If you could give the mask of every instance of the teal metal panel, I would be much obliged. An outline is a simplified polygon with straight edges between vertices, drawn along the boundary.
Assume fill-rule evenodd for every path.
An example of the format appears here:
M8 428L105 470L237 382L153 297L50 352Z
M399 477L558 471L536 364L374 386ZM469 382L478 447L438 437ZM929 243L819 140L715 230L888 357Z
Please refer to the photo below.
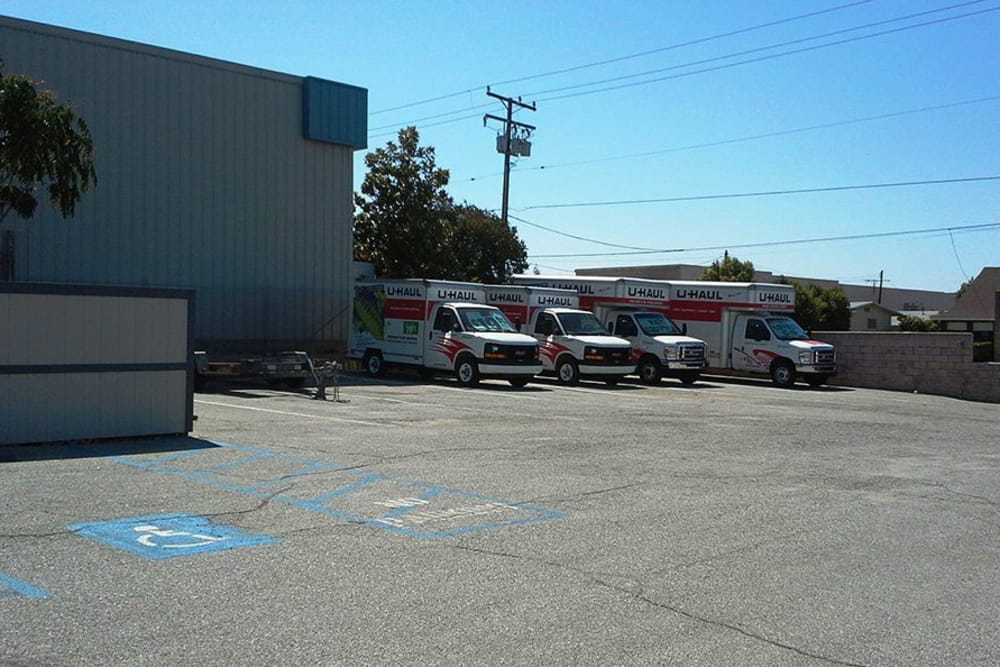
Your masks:
M303 81L303 132L306 139L347 146L357 150L367 148L367 89L307 76Z

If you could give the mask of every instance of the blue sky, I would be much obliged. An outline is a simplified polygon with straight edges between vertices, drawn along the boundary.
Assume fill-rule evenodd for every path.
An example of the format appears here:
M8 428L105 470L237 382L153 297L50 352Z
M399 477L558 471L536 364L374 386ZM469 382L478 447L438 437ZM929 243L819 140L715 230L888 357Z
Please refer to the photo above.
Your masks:
M445 0L325 2L187 1L164 2L0 0L0 13L299 75L313 75L369 89L369 150L385 145L402 125L417 125L422 144L435 147L438 165L451 171L450 195L491 211L500 209L503 159L496 151L497 123L483 124L483 113L504 114L485 89L535 102L538 110L518 112L516 119L535 126L531 157L518 159L511 176L510 213L532 261L545 273L569 272L578 267L673 263L709 264L726 250L766 271L864 284L883 273L886 287L952 291L986 266L1000 266L1000 179L1000 154L1000 0L805 0L513 1ZM364 177L363 151L355 159L356 190Z

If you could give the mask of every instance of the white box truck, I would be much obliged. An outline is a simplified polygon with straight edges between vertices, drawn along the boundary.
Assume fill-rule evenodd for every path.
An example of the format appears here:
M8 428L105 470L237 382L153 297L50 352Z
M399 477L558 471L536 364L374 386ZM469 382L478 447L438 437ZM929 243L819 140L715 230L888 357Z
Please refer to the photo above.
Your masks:
M347 358L360 360L365 371L372 376L382 376L388 364L416 368L425 378L437 373L453 373L462 386L474 386L483 378L505 379L514 386L521 387L542 370L536 338L518 332L498 308L487 304L484 286L479 284L437 280L414 279L362 281L355 284L352 327Z
M791 386L800 378L812 386L820 386L836 373L836 355L833 345L812 339L791 316L795 306L795 286L782 284L687 281L661 281L669 293L669 313L674 320L685 325L690 333L708 342L709 367L769 375L775 384L785 387Z
M497 306L521 331L534 336L539 342L543 372L554 374L559 384L574 385L581 379L599 379L610 385L616 384L625 376L635 372L635 362L631 360L631 343L627 340L608 334L592 312L580 309L578 293L574 290L532 286L502 285L486 285L487 303Z
M594 312L607 333L629 340L632 348L632 361L636 366L635 372L644 384L657 384L662 377L675 377L685 384L693 384L707 366L707 346L704 341L689 335L668 316L667 288L656 281L610 277L552 276L523 274L511 277L513 283L577 290L580 308Z

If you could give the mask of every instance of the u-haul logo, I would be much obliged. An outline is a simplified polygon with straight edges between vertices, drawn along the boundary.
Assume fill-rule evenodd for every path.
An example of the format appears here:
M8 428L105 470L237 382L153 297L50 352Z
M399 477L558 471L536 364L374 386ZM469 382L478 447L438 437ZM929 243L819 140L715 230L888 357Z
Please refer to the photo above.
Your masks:
M386 296L397 297L418 297L422 298L424 295L421 287L401 286L394 286L390 285L386 287L385 292Z
M633 287L631 286L627 288L627 297L634 297L656 299L666 299L666 292L664 288L646 287Z
M793 304L791 292L785 292L781 293L758 293L758 302L763 303Z
M464 301L474 302L478 301L476 292L471 290L450 289L442 288L437 288L437 298L441 300Z
M574 303L573 298L562 296L546 296L540 295L537 297L538 305L544 306L563 307L573 307Z
M525 295L520 293L510 293L496 292L490 294L490 299L492 302L516 304L522 304L526 302Z
M701 289L687 289L679 288L674 295L679 299L696 300L715 300L722 301L723 297L719 290Z

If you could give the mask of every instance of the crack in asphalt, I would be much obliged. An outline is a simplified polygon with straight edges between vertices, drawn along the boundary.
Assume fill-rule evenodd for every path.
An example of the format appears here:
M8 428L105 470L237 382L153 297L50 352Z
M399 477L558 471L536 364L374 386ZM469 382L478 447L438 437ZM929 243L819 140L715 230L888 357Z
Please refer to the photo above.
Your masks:
M635 600L678 615L699 623L736 632L750 639L764 643L783 650L788 650L805 657L847 667L869 667L863 663L852 662L810 652L804 649L752 632L737 625L699 615L676 606L655 600L645 593L643 583L636 580L620 577L639 590L631 590L626 586L603 580L602 576L613 577L617 575L591 572L582 568L542 559L510 553L460 545L451 545L450 548L484 555L530 561L583 575L595 584L623 594Z

